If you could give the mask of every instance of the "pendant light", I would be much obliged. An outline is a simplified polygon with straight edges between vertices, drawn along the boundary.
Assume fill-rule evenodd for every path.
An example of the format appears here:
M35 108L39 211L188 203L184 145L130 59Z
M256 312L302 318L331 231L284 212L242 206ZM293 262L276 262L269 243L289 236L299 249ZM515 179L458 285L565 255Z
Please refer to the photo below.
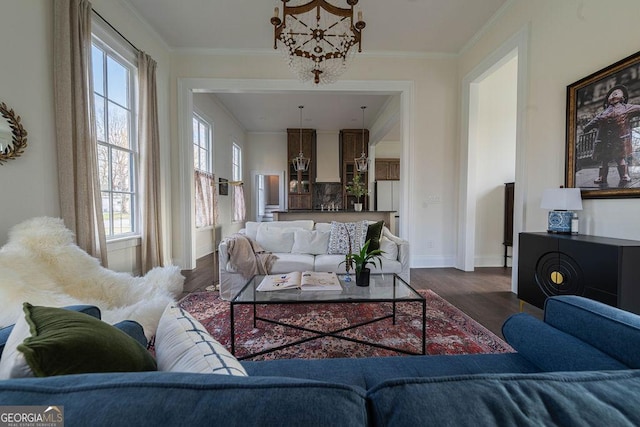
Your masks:
M355 161L356 168L358 172L366 172L368 167L368 159L365 154L365 144L364 140L365 140L364 117L364 110L368 107L364 106L361 106L362 112L362 151L360 157L354 159Z
M298 107L300 111L300 130L299 128L300 136L299 147L300 151L298 156L293 159L292 160L293 167L296 172L300 171L304 172L307 171L310 162L310 158L305 158L303 152L303 143L302 120L302 109L305 107L301 105Z

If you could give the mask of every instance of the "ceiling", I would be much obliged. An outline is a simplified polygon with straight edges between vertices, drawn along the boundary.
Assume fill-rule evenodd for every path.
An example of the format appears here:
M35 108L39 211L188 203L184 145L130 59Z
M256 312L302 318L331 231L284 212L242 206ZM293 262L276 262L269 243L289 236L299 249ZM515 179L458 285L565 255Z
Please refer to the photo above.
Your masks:
M363 32L362 55L397 55L458 54L509 0L360 0L355 9L362 10L363 18L367 25ZM282 11L282 2L278 0L125 0L139 16L147 22L171 49L207 52L211 53L244 50L248 53L273 51L273 27L269 21L277 5ZM307 93L287 94L225 93L216 96L248 132L271 132L299 126L299 105L303 105L303 127L312 127L320 131L347 128L360 128L362 124L362 113L360 106L365 105L365 127L369 127L387 100L389 95L333 94L311 91ZM346 0L329 0L335 6L348 7ZM305 3L309 0L290 0L290 5Z

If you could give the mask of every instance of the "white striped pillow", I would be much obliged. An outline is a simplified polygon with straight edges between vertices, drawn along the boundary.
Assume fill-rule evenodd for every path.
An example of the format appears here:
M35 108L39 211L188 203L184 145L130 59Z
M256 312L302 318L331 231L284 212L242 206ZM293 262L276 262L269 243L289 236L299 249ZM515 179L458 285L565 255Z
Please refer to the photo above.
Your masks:
M202 324L181 308L169 303L161 318L156 332L155 347L158 370L163 371L199 373L207 373L240 376L248 376L247 372L237 359L206 331Z

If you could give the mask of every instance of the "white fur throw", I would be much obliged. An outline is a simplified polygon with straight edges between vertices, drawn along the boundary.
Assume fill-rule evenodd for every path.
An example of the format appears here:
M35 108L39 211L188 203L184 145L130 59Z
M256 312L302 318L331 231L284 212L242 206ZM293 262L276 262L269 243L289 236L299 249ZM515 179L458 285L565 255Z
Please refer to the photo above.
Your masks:
M155 267L143 277L134 277L127 273L115 272L102 267L97 260L75 245L72 232L65 227L61 218L38 217L23 222L13 227L9 233L9 241L0 250L0 327L14 324L22 313L22 305L24 301L36 305L59 307L77 304L88 304L97 306L101 311L103 320L111 324L124 320L134 320L141 324L148 339L154 335L164 308L182 292L184 279L177 266Z

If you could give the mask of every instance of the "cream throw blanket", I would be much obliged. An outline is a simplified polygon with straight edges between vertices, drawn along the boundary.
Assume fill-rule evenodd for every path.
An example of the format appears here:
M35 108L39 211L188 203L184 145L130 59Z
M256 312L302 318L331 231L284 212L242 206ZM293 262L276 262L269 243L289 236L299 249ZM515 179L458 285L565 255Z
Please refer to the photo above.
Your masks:
M58 218L39 217L31 219L13 227L9 233L9 240L0 250L0 327L14 324L22 313L23 301L36 305L59 307L78 304L96 305L101 311L102 319L111 324L124 320L135 320L143 326L147 338L151 338L155 333L160 318L166 306L182 293L184 279L177 266L155 267L143 277L134 277L130 274L105 269L93 258L75 244L72 232L65 227L62 220Z
M229 255L229 262L234 270L242 274L243 277L247 279L257 274L269 274L273 263L277 260L277 256L264 250L259 244L252 239L241 233L237 233L227 237L227 251Z

